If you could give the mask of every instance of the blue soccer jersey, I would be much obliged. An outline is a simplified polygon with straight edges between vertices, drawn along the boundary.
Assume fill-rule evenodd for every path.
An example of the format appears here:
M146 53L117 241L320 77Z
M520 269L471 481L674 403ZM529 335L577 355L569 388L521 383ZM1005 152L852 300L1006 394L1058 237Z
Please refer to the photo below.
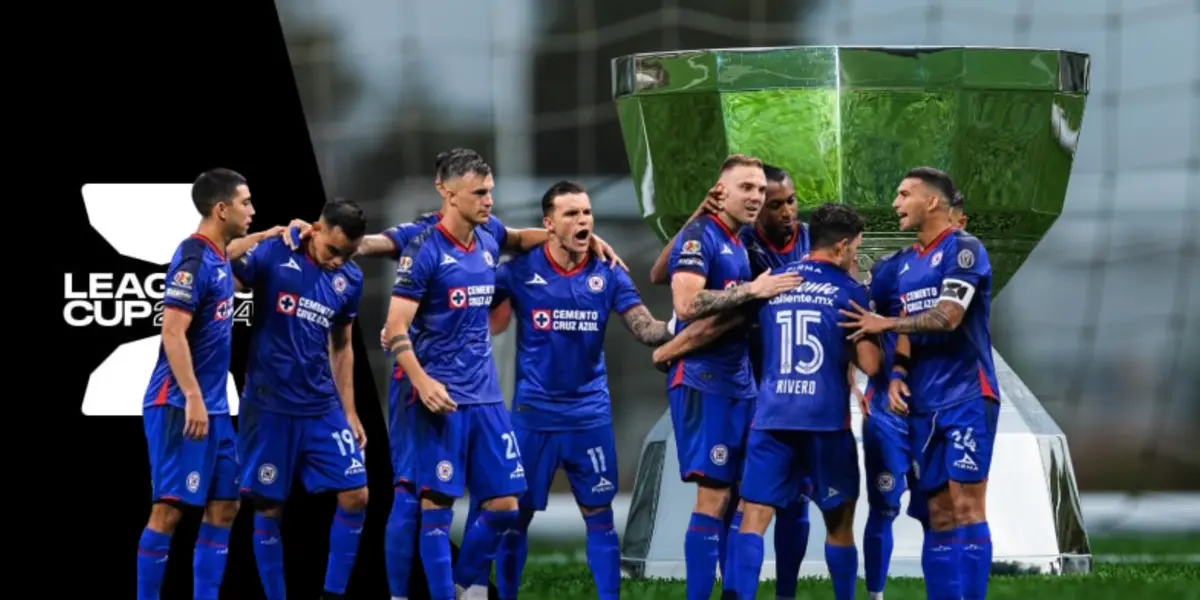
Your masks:
M751 280L750 264L745 247L737 235L716 217L711 215L694 220L686 225L677 237L669 256L669 272L673 278L676 273L692 273L705 278L705 290L724 290ZM670 388L684 385L705 394L740 399L753 399L757 391L749 359L749 337L746 329L737 328L673 365L670 376ZM681 320L676 325L676 334L683 330L689 323Z
M234 281L225 253L206 237L196 234L183 241L178 247L168 267L163 301L165 310L185 311L193 316L186 335L195 374L209 417L209 433L204 439L192 440L184 436L186 400L173 375L164 349L160 347L158 358L144 397L143 420L151 468L152 501L174 501L193 506L203 506L210 500L237 500L238 457L236 436L227 400L227 382L231 352Z
M415 236L429 227L436 225L443 216L441 211L434 211L421 214L411 222L398 224L381 232L394 244L393 259L398 259L408 244ZM494 238L499 248L504 248L507 242L507 229L499 219L493 215L489 217L488 222L481 226L486 231Z
M743 227L739 232L739 237L747 251L750 267L750 279L754 279L763 272L800 261L806 256L809 250L809 228L807 223L798 223L794 228L792 237L782 247L776 246L764 232L757 225L753 227ZM760 382L762 374L761 354L762 346L758 322L750 322L750 333L749 355L755 380Z
M914 365L909 381L913 401L910 409L915 413L934 412L959 403L981 398L999 399L990 339L989 320L992 272L986 251L978 240L965 232L948 229L925 249L905 252L898 265L897 284L902 305L908 316L918 315L947 300L963 307L965 314L959 327L953 332L910 335Z
M332 330L344 326L356 317L362 290L362 271L351 261L334 270L321 269L307 254L307 245L293 251L279 238L263 241L234 263L234 275L255 294L265 306L256 316L246 377L246 401L270 412L301 416L321 415L341 407L340 395L335 385L330 360L329 341Z
M309 492L340 491L360 488L366 485L365 461L351 431L332 372L329 341L334 330L348 325L356 316L362 291L362 271L351 261L335 269L320 268L308 255L307 243L294 251L278 238L262 242L234 264L234 273L266 305L255 318L239 434L244 461L241 488L251 495L283 502L297 474Z
M224 252L203 236L196 234L181 242L167 269L163 301L164 309L183 311L192 315L187 337L195 374L209 415L228 414L227 381L231 356L234 292L234 280ZM187 403L174 378L164 349L161 347L143 402L144 407L167 405L184 408Z
M851 300L863 306L869 303L867 290L842 268L824 261L808 259L771 272L796 272L805 280L796 288L758 305L757 316L763 335L763 375L747 445L745 473L742 483L743 497L748 501L782 508L793 502L808 479L814 502L825 511L858 496L859 472L856 443L850 428L849 384L846 375L855 350L838 324L841 319L839 310L851 308Z
M897 273L905 251L890 253L878 259L870 269L867 281L869 287L870 307L863 306L885 317L896 317L901 315L903 308L897 288ZM885 332L879 336L883 359L882 369L868 381L873 411L887 411L888 406L887 395L889 376L893 363L894 351L896 343L896 334Z
M406 247L399 260L392 296L418 304L410 333L415 355L428 376L444 385L450 398L458 405L455 411L444 415L433 415L418 399L415 403L411 427L416 455L413 465L414 477L422 488L452 498L461 497L466 489L478 499L521 495L526 487L517 436L502 398L492 352L489 327L489 312L496 286L495 266L498 249L495 239L482 228L476 228L469 246L458 242L440 223L418 234Z

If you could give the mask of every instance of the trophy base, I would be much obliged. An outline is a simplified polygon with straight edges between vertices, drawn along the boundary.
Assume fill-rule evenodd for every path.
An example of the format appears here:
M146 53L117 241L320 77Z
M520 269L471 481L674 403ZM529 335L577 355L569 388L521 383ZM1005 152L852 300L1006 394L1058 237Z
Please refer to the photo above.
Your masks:
M1078 491L1065 435L1007 363L993 349L1002 402L988 488L988 521L993 540L993 574L1055 574L1088 573L1091 569L1091 553L1083 522ZM671 421L667 412L648 434L643 445L622 546L622 570L628 577L678 579L686 578L683 550L688 518L679 508L691 506L695 500L695 484L681 482ZM909 494L904 494L900 515L893 523L894 545L888 575L894 577L922 577L921 556L924 535L920 523L906 516ZM800 576L829 576L824 557L825 528L821 516L810 506L810 535ZM854 527L860 553L868 512L865 488L861 486ZM773 523L765 534L763 580L774 579ZM861 440L862 416L856 402L852 401L852 427L859 444L859 460L863 472ZM861 577L864 560L859 560Z

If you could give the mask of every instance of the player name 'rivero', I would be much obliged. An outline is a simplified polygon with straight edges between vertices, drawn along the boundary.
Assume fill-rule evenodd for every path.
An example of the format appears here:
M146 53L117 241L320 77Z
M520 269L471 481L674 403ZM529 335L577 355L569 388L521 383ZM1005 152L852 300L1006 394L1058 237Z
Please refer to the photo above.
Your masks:
M823 282L811 282L805 281L795 288L770 300L771 305L794 303L815 304L825 306L834 306L835 299L840 290L839 286Z

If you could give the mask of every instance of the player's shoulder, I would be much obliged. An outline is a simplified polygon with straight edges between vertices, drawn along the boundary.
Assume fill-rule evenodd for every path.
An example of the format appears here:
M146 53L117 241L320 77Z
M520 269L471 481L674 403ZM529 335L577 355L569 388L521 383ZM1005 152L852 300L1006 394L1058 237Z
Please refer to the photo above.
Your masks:
M181 241L176 250L175 255L175 263L194 262L198 262L203 263L211 255L214 259L219 257L213 247L211 242L199 235L193 234Z
M947 248L947 253L953 256L955 261L961 268L968 269L980 262L987 260L987 252L983 244L979 239L963 230L956 230L951 234Z
M478 243L485 249L495 250L498 246L498 240L492 229L491 219L495 219L495 216L489 218L489 222L482 225L476 226L474 232Z
M421 227L428 226L436 224L440 220L441 216L440 211L429 211L418 215L411 223L406 224Z
M906 249L895 250L878 257L869 270L872 279L875 279L894 271L905 255Z
M438 243L442 237L436 226L429 226L414 233L402 251L402 254L412 257L417 256L423 252L437 251Z
M759 244L758 236L755 227L750 226L740 228L736 234L738 239L745 247L749 248Z
M504 268L512 272L524 272L532 269L536 269L537 265L545 262L542 258L544 251L542 245L534 248L511 254L509 258L498 265L498 268Z
M355 261L346 261L339 269L339 273L344 276L351 285L360 286L363 280L363 273L361 268Z

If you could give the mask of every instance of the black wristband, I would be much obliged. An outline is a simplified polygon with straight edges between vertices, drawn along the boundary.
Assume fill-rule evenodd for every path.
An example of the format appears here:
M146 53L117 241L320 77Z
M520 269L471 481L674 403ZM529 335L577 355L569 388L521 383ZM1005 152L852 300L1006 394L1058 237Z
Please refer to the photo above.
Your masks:
M896 353L893 360L893 367L902 369L907 373L911 373L912 362L910 357L904 354Z

